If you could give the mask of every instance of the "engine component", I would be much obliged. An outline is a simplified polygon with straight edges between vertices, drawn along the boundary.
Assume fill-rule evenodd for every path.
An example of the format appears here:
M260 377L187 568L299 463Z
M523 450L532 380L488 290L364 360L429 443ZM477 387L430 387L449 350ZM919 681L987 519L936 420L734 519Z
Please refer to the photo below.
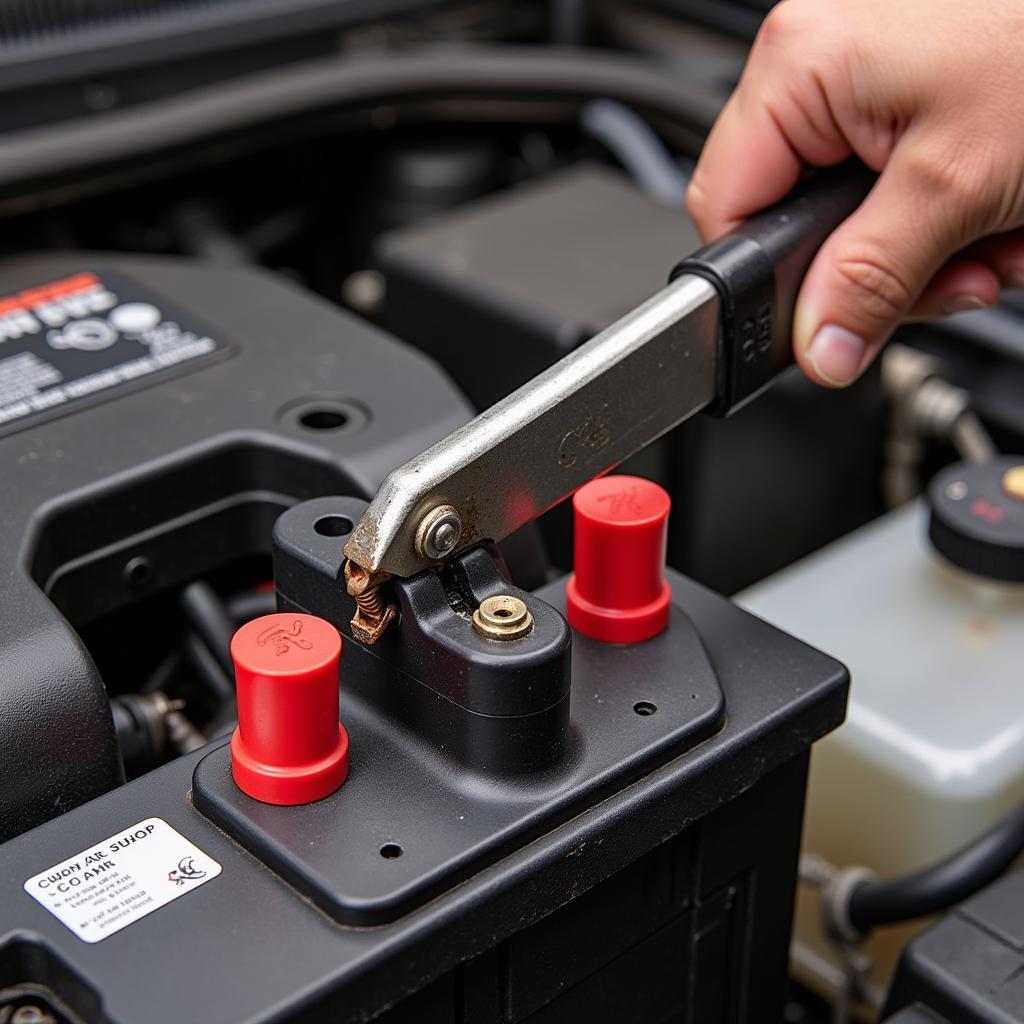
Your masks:
M67 4L57 0L9 0L0 9L0 26L6 58L0 75L0 94L5 95L0 130L12 130L152 100L207 84L334 52L338 34L382 15L407 15L440 6L439 0L392 0L371 7L348 0L294 0L286 7L264 5L257 0L208 0L200 4L179 0L108 0L100 4Z
M388 468L452 429L469 411L432 363L262 273L172 261L67 257L7 267L9 334L2 357L37 367L34 386L4 405L9 424L0 455L21 468L19 498L5 508L10 564L27 566L9 591L34 602L33 624L53 621L76 646L57 668L95 698L74 707L76 727L111 728L103 689L155 657L149 635L172 612L191 632L196 662L230 708L223 640L233 619L262 609L259 600L225 601L203 579L268 551L274 521L274 578L282 611L317 614L346 633L345 716L352 738L351 775L342 789L310 805L278 806L252 799L234 783L227 736L48 822L68 781L43 772L41 751L3 748L38 803L13 804L12 833L45 822L0 847L0 982L95 1024L138 1019L364 1019L387 1009L393 1020L571 1018L582 1007L621 1019L640 979L645 1016L711 1020L781 1011L808 745L842 717L846 678L842 666L759 623L674 573L668 629L640 644L607 644L572 635L564 619L565 579L529 593L513 586L498 552L478 547L462 552L445 567L393 582L397 621L371 650L347 627L356 607L345 586L342 545L367 508L364 500L315 495L372 491ZM497 598L508 611L524 605L533 627L507 642L479 635L471 620ZM66 765L83 799L112 784L79 755ZM17 600L5 608L12 652L37 643ZM180 345L185 330L196 359L137 362ZM66 716L33 728L51 748L68 729ZM249 686L243 678L239 694L244 734ZM5 727L29 712L5 704ZM37 700L47 684L26 670ZM237 971L223 958L238 949ZM304 345L284 344L298 330Z
M886 348L882 358L882 384L890 409L884 476L885 499L888 507L895 507L915 497L920 491L919 473L929 441L938 440L953 444L962 459L973 462L987 462L995 456L996 448L984 425L971 407L971 395L967 390L953 385L943 378L941 361L905 345L894 343Z
M886 981L907 917L941 911L1007 869L1024 835L1018 675L1024 590L1024 457L942 468L1024 449L1024 338L1019 297L949 323L910 326L856 387L828 394L788 370L769 396L731 418L681 415L738 409L786 362L790 303L810 251L862 191L844 193L842 208L808 209L821 178L801 181L798 204L684 262L666 289L666 269L699 241L682 208L687 177L770 0L528 0L8 0L1 2L0 133L0 476L0 1024L309 1024L824 1023L884 1009L902 1024L1022 1020L1018 883L1007 878L911 941L886 1005ZM935 471L929 524L919 502L744 596L791 629L848 656L859 677L851 722L819 750L804 852L799 853L810 747L843 719L845 667L701 587L732 593L881 513L914 498ZM797 877L819 893L825 942L813 929L814 894L801 894L796 946L790 946ZM567 493L614 464L632 477L602 477L576 493L575 561ZM525 384L518 401L469 418ZM400 340L337 311L340 302Z
M492 554L476 547L457 559L444 575L432 571L394 583L397 613L394 626L374 644L379 657L367 657L352 642L346 647L346 687L360 693L401 722L404 728L443 750L467 770L509 773L540 770L563 755L571 740L569 728L570 634L562 616L509 583ZM355 601L339 594L345 540L366 511L365 501L326 497L296 506L278 520L274 533L275 580L281 607L320 616L348 632ZM471 629L472 613L496 597L512 598L527 605L533 629L513 643L499 644ZM693 707L695 728L716 702L712 694L708 707ZM324 522L337 524L327 536L317 530ZM351 635L361 644L370 645L353 626Z
M906 876L890 879L862 879L848 888L842 913L851 929L864 933L877 926L931 915L962 901L1002 875L1024 851L1024 808L1019 807L995 826L937 864L927 866Z
M575 166L448 214L383 236L376 245L376 264L385 279L386 297L380 316L384 327L435 356L447 369L478 408L489 406L639 304L664 282L668 270L683 252L699 247L699 236L687 218L646 197L618 174L597 164ZM495 367L493 351L515 353Z
M1019 667L1024 654L1024 587L957 568L934 550L928 538L930 517L978 520L966 530L990 539L1010 533L1017 502L1002 491L1002 480L1019 459L999 459L989 465L952 467L933 482L931 513L920 500L902 508L741 595L741 604L783 627L837 651L856 678L848 723L816 751L814 776L809 790L806 849L837 865L862 865L882 877L901 876L941 860L1024 802L1024 752L1018 742ZM832 946L819 928L815 892L801 892L796 946L799 977L826 992L834 987L821 956L831 958ZM921 925L880 929L864 946L875 961L874 983L884 991L903 942ZM991 509L1006 509L1006 528L990 523ZM961 562L977 568L994 563L990 559ZM974 514L969 509L974 499L985 502ZM947 513L949 504L964 512Z
M954 565L985 578L1024 584L1024 458L1004 457L979 465L956 464L947 468L934 479L929 488L930 517L929 536L936 549Z
M0 564L5 574L0 626L0 773L7 780L0 839L9 838L111 788L123 780L107 692L136 692L155 655L154 637L175 620L178 588L240 559L270 556L270 523L293 501L331 492L368 493L393 465L468 418L469 408L431 362L280 279L252 269L213 268L184 261L69 255L15 261L0 268L0 289L6 298L0 322L0 473L19 484L7 490L0 512ZM200 643L205 658L230 695L230 681L209 649ZM300 331L303 344L288 343Z
M125 695L111 700L111 709L118 746L126 772L137 773L149 770L162 762L174 741L173 731L169 719L184 708L185 702L181 700L169 700L165 694L158 691L151 694Z
M306 807L281 807L254 801L236 788L224 743L180 759L0 847L0 961L9 980L38 986L92 1024L116 1021L369 1019L424 1022L666 1019L716 1021L780 1018L786 986L786 953L809 743L842 717L846 679L842 667L669 571L674 604L667 630L641 644L606 644L570 634L564 622L565 578L529 594L510 587L492 553L477 547L455 558L441 575L431 570L395 584L400 620L372 649L347 634L343 696L352 753L351 775L340 791ZM367 506L354 498L323 497L298 504L280 516L275 529L275 580L282 609L325 614L344 632L354 608L344 589L340 543ZM534 630L513 642L490 641L474 632L471 612L499 594L528 604ZM80 885L102 896L133 883L138 895L109 916ZM537 734L551 739L529 759L522 750ZM82 894L67 903L60 886Z
M904 952L887 1002L886 1024L914 1020L910 1010L920 1013L922 1022L944 1024L1014 1024L1024 1021L1024 962L1024 875L1016 871L970 899L910 943Z

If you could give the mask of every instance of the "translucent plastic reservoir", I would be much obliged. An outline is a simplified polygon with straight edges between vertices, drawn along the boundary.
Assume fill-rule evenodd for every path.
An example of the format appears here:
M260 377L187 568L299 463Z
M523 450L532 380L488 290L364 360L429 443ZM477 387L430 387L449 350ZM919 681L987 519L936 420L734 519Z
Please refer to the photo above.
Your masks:
M847 663L852 681L847 722L813 750L804 846L838 865L863 864L884 876L915 869L955 849L1024 799L1024 586L989 583L948 566L929 546L926 507L914 502L739 595L740 605ZM828 965L814 963L829 948L818 932L813 898L802 892L796 934L798 973L827 987ZM868 947L877 959L876 980L885 981L909 929L882 929Z

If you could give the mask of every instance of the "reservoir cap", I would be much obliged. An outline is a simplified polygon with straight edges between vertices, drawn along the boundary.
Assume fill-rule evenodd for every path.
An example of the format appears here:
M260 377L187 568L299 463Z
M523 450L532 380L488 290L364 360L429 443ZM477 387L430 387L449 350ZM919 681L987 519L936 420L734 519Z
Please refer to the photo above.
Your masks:
M1024 456L1008 456L980 464L958 463L946 468L933 479L928 491L930 510L929 536L936 549L956 566L989 579L1024 583Z

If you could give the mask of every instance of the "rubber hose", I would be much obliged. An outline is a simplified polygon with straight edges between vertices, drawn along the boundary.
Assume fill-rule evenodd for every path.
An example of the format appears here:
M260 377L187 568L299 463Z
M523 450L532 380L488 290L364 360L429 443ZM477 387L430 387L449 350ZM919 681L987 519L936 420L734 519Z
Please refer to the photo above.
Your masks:
M675 161L672 154L646 121L625 105L617 101L598 99L586 104L581 111L580 122L585 131L609 150L632 177L634 183L655 200L675 209L684 209L688 178Z
M235 631L235 626L223 602L210 585L203 581L196 581L183 588L180 599L181 608L190 625L200 637L226 673L233 678L234 668L230 652L230 644Z
M1024 806L1015 810L992 828L967 845L936 864L897 878L865 882L852 890L848 903L848 920L863 934L875 926L906 921L936 913L964 900L1000 876L1024 850Z
M0 137L0 189L24 202L24 196L58 188L71 175L88 171L117 173L126 163L143 155L171 157L184 147L196 146L262 127L281 125L294 132L296 119L313 115L425 101L509 99L581 103L598 96L616 99L645 116L660 116L703 137L719 112L724 98L717 91L699 86L648 60L584 50L503 46L434 46L379 55L320 59L236 79L175 96L45 127L10 132Z

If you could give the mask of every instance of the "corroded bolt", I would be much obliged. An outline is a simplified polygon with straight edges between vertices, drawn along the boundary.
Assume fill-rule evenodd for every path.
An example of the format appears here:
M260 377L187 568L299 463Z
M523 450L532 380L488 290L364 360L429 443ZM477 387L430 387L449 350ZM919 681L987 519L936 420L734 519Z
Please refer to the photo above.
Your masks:
M478 634L488 639L503 641L515 640L526 635L533 630L534 622L533 617L524 601L512 595L497 595L484 600L473 614L473 626Z
M356 611L351 623L352 636L363 643L371 646L377 642L388 626L397 616L397 608L392 602L385 600L380 589L390 578L390 574L383 572L370 573L349 559L345 561L344 573L347 591L356 604Z

